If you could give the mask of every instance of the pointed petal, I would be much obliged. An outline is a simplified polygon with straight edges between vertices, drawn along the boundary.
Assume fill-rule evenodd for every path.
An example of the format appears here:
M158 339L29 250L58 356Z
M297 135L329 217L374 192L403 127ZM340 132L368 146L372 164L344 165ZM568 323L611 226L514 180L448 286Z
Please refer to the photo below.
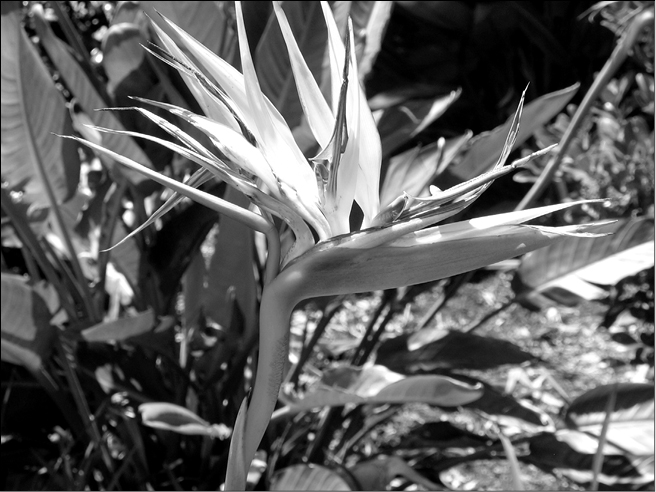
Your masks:
M358 133L351 141L351 145L357 145L358 151L353 153L350 159L345 158L344 166L351 165L358 166L355 199L365 215L363 227L368 227L378 213L380 207L379 192L380 169L382 154L380 137L373 117L369 109L366 97L359 84L352 29L349 29L351 50L350 56L351 62L349 77L349 93L353 94L356 100L354 104L355 108L347 120L347 125L352 127ZM322 8L328 29L330 55L334 105L336 96L336 81L334 64L340 64L345 57L345 48L330 8L326 2L322 2ZM358 118L356 122L351 118Z
M237 220L258 231L268 234L271 228L271 224L263 217L210 194L186 185L146 167L128 158L94 143L75 136L67 136L59 135L60 137L73 139L112 158L117 162L122 165L140 173L169 188L211 209Z
M317 231L321 239L325 239L330 236L330 229L328 223L319 208L319 202L315 176L307 161L295 143L291 132L286 124L279 125L266 103L267 100L261 91L250 52L240 2L236 2L237 25L246 95L251 113L258 116L255 119L255 127L259 136L258 142L276 177L281 183L291 188L291 192L286 192L281 189L304 217Z
M223 123L229 126L235 130L239 130L234 119L229 113L227 115L222 103L213 98L203 86L197 78L183 70L179 70L182 77L203 110L207 116L215 120ZM151 24L162 42L168 51L176 58L192 69L199 71L194 64L168 35L151 19ZM243 115L238 108L233 108L241 118Z
M274 11L279 23L288 52L299 96L304 113L315 138L322 148L328 145L333 131L334 116L319 87L306 63L295 39L288 21L284 12L277 1L273 2Z
M172 196L167 199L165 203L161 206L143 223L118 242L105 250L101 250L101 252L110 251L119 246L132 237L133 237L158 220L180 203L185 197L176 192ZM184 181L184 184L195 188L199 187L206 182L210 180L214 176L207 170L203 168L197 170L194 174Z

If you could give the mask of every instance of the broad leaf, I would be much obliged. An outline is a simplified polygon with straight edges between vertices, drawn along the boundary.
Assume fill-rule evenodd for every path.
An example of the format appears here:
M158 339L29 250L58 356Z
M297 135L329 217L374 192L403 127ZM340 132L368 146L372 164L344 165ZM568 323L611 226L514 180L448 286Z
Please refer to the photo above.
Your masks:
M271 482L269 490L280 490L317 491L323 490L328 491L340 490L344 491L353 490L358 490L357 484L353 483L349 484L346 479L336 472L320 465L310 464L297 464L285 468L276 472Z
M181 434L206 436L223 440L229 437L231 432L229 428L222 424L211 424L197 416L196 414L183 407L169 403L161 402L152 402L139 405L139 410L143 424L149 427L159 429L172 431Z
M5 273L1 273L1 299L0 316L2 344L1 357L3 361L23 366L31 371L37 371L52 351L57 333L57 329L50 325L51 315L45 301L36 291L26 284L25 279L21 276Z
M604 227L604 231L613 233L609 236L594 238L584 238L570 237L524 257L521 265L511 284L520 301L534 307L542 304L541 295L569 306L576 305L581 299L594 300L602 299L608 296L608 287L615 285L622 279L654 266L654 219L644 218L622 220Z
M577 429L593 435L599 436L606 416L606 406L611 394L615 392L615 404L610 416L606 437L609 443L620 448L633 455L654 456L654 384L621 383L600 386L585 393L572 402L567 411L566 416L567 423Z
M439 406L449 407L461 405L474 401L481 396L481 385L469 385L445 376L425 375L407 377L389 370L381 366L373 366L365 368L344 366L325 375L323 383L303 397L289 403L289 405L275 412L273 419L325 406L340 406L348 404L401 404L419 402Z
M499 151L503 146L511 126L513 118L511 116L506 122L493 130L476 136L471 142L471 147L467 150L464 158L457 164L449 168L438 185L443 188L447 188L453 185L471 178L491 169L498 157ZM520 127L515 144L519 146L525 141L538 129L548 122L561 111L574 95L579 87L578 83L564 89L547 94L526 104L524 108Z
M506 436L520 432L534 432L554 429L554 423L547 413L525 401L518 400L511 396L502 393L490 385L475 378L458 374L454 378L471 385L481 384L483 391L481 397L463 406L485 412L491 420L504 427Z
M37 5L33 8L35 25L43 46L65 82L67 88L94 124L102 127L123 130L123 126L113 113L106 111L94 111L107 107L107 103L99 93L87 75L75 59L67 45L57 38L44 18L42 8ZM144 152L130 136L111 134L103 134L102 139L103 145L120 154L128 157L152 169L152 164ZM119 170L131 183L137 185L148 180L143 175L123 167ZM57 133L67 135L72 133L72 129L53 130ZM104 161L108 166L113 167L113 160L109 159Z
M544 433L531 437L529 441L529 453L521 459L541 468L561 474L578 483L585 484L593 482L593 461L599 441L583 432L569 429L562 429L554 433ZM598 477L599 482L614 489L628 490L625 488L630 485L636 486L653 482L654 478L654 464L653 459L628 455L621 449L606 443L603 462L601 472Z
M82 331L81 336L86 340L92 342L115 341L123 341L128 339L148 332L153 329L155 320L153 311L150 309L131 317L121 318L117 320L105 323L101 323L93 326Z
M382 455L370 460L363 461L349 468L349 472L354 476L361 486L361 490L388 490L389 485L392 480L398 477L402 477L409 481L422 486L428 490L441 490L440 485L432 482L417 472L399 457Z
M254 259L254 235L253 230L241 223L227 217L221 217L219 224L219 232L210 264L207 286L202 295L202 301L204 308L204 313L226 329L230 327L233 309L231 303L226 302L226 296L230 287L234 288L237 305L244 316L245 331L244 335L254 332L257 328L257 291L254 273L255 264ZM229 186L224 199L241 207L248 208L249 200L242 194ZM229 336L238 338L240 334L232 332Z
M406 334L383 341L377 351L376 363L384 365L392 370L407 374L432 371L439 369L487 369L506 364L517 364L536 359L531 354L524 351L511 342L495 338L481 336L473 334L441 329L432 328L423 330L414 334Z
M414 428L407 434L402 437L398 447L410 449L427 448L438 448L442 449L451 448L474 448L486 446L490 440L486 437L459 428L447 421L440 421L424 423Z
M79 159L76 145L58 138L53 133L71 133L72 127L64 99L54 84L51 76L34 47L22 28L20 12L15 10L2 16L2 148L2 179L8 183L9 189L24 189L23 201L40 208L49 207L62 203L75 193L79 177ZM48 194L45 179L52 190L52 197Z

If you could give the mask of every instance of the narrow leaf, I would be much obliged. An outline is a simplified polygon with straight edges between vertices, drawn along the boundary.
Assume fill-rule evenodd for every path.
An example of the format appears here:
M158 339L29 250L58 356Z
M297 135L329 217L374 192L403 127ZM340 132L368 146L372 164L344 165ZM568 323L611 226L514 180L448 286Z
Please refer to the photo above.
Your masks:
M153 309L149 309L137 315L120 319L110 322L98 324L84 330L81 333L82 338L91 342L124 341L132 337L151 331L154 326L155 319Z
M407 374L411 374L420 371L433 371L437 369L469 369L484 370L506 364L518 364L535 359L533 355L522 350L516 345L509 341L457 331L430 329L425 331L437 332L432 340L427 343L410 347L411 337L416 335L403 335L383 341L377 352L376 363L384 365L389 368Z
M467 385L445 376L431 375L405 377L387 370L379 365L353 372L358 375L345 385L344 381L334 380L335 386L323 385L274 413L274 419L325 406L341 406L347 404L382 404L386 403L399 404L420 402L438 406L458 406L474 401L481 395L480 387Z
M20 12L15 10L2 16L2 148L2 179L7 182L10 188L24 187L24 199L38 207L54 206L63 202L74 194L79 176L79 160L75 145L66 144L51 133L72 131L72 125L62 96L54 84L50 74L22 28ZM44 182L47 178L54 196L50 197Z
M152 402L139 405L139 410L143 424L153 428L172 431L180 434L208 436L214 438L225 439L229 437L231 432L229 428L222 424L211 424L197 416L196 414L183 407L174 404L162 402Z
M111 113L94 111L107 106L107 102L103 99L63 42L56 37L43 16L41 7L35 4L34 9L35 25L43 46L65 81L67 87L88 116L96 125L118 130L124 130L123 126L117 118ZM134 160L147 167L152 167L152 163L143 151L131 137L118 135L108 135L103 138L103 145L116 152ZM120 170L133 184L138 185L146 179L141 175L128 169ZM51 129L51 131L64 134L68 132ZM111 166L114 162L110 161L106 162Z

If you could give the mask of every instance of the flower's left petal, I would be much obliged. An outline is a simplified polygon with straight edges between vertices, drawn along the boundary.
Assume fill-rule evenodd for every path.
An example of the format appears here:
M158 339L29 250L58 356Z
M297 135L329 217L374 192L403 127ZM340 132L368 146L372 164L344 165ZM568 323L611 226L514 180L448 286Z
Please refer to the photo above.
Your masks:
M319 197L314 173L307 161L294 141L293 136L286 124L281 126L276 124L271 112L267 106L266 99L261 90L249 49L240 1L235 3L236 11L238 34L246 94L251 113L258 116L255 119L255 126L259 135L258 143L261 147L274 173L281 182L291 187L297 197L289 194L288 198L292 201L299 200L299 210L305 212L304 217L317 231L321 239L325 239L330 236L330 228L319 207Z

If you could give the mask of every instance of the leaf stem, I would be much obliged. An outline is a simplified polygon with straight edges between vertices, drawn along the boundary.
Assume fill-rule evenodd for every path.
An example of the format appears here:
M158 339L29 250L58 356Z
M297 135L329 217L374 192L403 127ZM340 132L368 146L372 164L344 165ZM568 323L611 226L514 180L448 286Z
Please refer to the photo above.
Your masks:
M536 182L518 205L515 210L523 210L530 207L543 192L552 180L576 135L578 130L596 99L628 56L642 29L654 22L654 9L647 9L635 17L627 29L604 66L597 76L574 115L561 140L556 153L550 160Z

